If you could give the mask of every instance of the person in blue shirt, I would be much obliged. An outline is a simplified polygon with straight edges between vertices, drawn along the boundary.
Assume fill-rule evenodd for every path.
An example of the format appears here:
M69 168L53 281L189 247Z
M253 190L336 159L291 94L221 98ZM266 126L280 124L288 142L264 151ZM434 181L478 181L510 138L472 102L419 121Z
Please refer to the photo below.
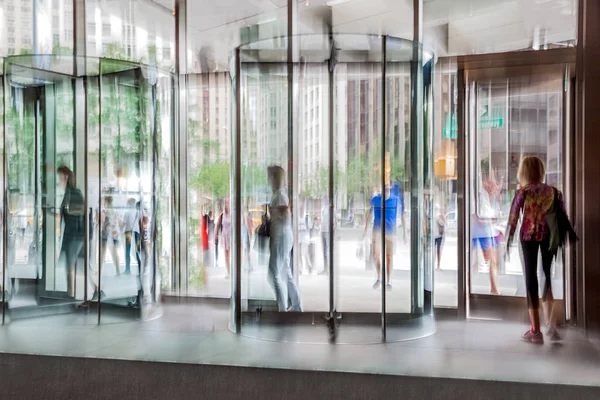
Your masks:
M392 290L391 279L391 274L393 267L392 263L396 238L396 222L399 209L401 214L405 238L406 238L403 204L401 197L394 193L397 190L391 190L389 183L385 188L385 200L383 201L385 208L385 233L386 276L387 279L386 290ZM377 279L372 289L378 289L381 285L381 240L382 218L382 194L376 194L371 200L371 206L366 219L364 234L366 235L371 215L373 213L373 233L372 240L373 256L376 262Z

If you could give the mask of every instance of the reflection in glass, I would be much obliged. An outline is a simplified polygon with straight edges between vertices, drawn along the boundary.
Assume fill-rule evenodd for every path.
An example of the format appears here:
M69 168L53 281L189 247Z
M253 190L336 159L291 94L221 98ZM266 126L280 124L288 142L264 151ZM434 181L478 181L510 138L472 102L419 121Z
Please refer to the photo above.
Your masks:
M216 229L224 207L224 201L230 193L230 165L229 161L231 153L230 138L230 84L227 72L212 73L190 74L187 81L188 101L188 152L187 156L188 192L188 292L220 297L229 297L231 289L230 281L223 279L229 274L225 264L225 240L230 241L229 234L223 235L221 225ZM250 208L251 221L256 221L257 211Z

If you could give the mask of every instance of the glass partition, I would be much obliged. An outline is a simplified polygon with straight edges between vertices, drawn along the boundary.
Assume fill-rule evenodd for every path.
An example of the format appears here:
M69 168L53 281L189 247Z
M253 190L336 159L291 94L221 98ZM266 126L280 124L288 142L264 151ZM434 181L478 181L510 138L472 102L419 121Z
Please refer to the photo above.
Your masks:
M232 79L234 103L231 196L223 202L230 215L224 218L231 242L232 298L232 329L243 334L277 340L296 341L378 342L384 340L403 340L432 333L435 329L432 317L433 238L430 226L433 211L431 182L433 173L431 132L432 88L432 56L424 54L421 47L405 40L367 35L301 36L293 37L293 62L287 62L287 40L267 40L240 46L233 60Z
M4 59L0 57L0 159L2 166L0 173L0 178L3 194L0 199L0 218L1 223L0 236L0 282L0 299L2 318L4 324L4 314L7 298L10 294L7 287L6 268L6 250L5 242L7 237L5 228L7 219L5 207L7 195L5 173L4 153L5 143L5 115L4 100L5 96L4 89Z

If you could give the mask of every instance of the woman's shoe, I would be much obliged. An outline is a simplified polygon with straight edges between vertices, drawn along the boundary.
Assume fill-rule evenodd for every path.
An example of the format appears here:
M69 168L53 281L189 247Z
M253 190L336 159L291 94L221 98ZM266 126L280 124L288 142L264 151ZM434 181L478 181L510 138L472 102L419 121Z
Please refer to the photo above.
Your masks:
M562 338L559 334L556 329L552 330L548 330L546 334L550 341L561 341L562 339Z
M543 336L541 332L533 332L532 330L528 330L522 337L522 340L533 344L543 344L544 342Z

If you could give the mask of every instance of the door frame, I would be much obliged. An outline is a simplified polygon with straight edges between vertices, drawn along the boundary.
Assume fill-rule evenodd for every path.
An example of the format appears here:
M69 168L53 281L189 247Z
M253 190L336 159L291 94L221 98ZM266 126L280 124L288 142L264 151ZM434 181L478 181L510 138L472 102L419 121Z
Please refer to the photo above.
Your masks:
M574 132L572 124L575 107L572 94L573 82L575 78L576 48L566 47L557 49L538 51L529 51L460 56L456 58L458 96L457 94L458 150L457 171L458 175L457 198L458 224L457 228L458 244L458 268L457 273L458 305L457 314L461 319L472 318L471 306L486 310L494 309L524 310L525 299L510 297L494 297L483 295L471 295L470 288L471 245L469 217L470 213L470 186L465 179L470 176L469 150L471 145L470 128L473 123L469 112L471 103L475 97L472 89L472 83L480 79L501 78L523 76L539 76L543 74L555 73L561 69L564 76L562 132L563 150L562 160L565 170L563 177L563 186L567 199L573 199L574 184L572 177L574 170ZM576 323L576 295L581 290L575 279L575 247L570 247L565 253L563 280L563 290L566 322ZM570 215L574 215L575 202L567 200L566 208Z

